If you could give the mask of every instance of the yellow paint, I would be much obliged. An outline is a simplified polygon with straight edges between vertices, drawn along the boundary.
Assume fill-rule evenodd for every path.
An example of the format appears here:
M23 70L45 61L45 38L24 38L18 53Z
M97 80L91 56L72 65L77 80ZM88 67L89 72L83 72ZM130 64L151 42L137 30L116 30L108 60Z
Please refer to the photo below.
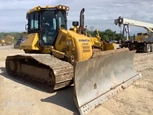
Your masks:
M69 30L60 29L55 45L55 49L59 51L64 52L66 55L71 56L73 55L75 60L79 61L88 60L92 55L92 45L90 41L90 38L86 36L79 34L73 31Z
M9 35L8 34L5 38L0 40L0 42L3 46L5 44L8 45L12 45L14 41L14 37Z
M41 52L39 53L51 53L51 51L53 55L59 58L63 58L64 56L65 55L70 56L74 56L74 59L77 61L82 61L87 60L92 56L93 52L92 47L95 47L100 48L103 50L107 50L114 49L114 48L113 44L112 44L101 42L99 36L95 37L88 37L85 35L76 33L75 31L67 30L60 28L56 41L54 48L52 47L54 46L46 47L40 47L38 43L39 37L40 36L36 33L32 34L29 34L25 42L20 45L20 48L26 50L31 51L36 50Z
M39 41L40 37L38 33L29 34L25 42L21 44L20 43L20 48L24 50L29 52L34 51L41 53L51 53L56 57L60 58L64 58L65 54L67 56L74 57L75 60L79 62L79 61L83 61L87 60L92 57L93 52L92 48L94 47L98 48L102 50L108 50L113 49L113 45L111 44L107 44L101 41L101 39L97 29L97 36L95 37L88 36L87 33L85 35L77 33L78 28L77 26L70 30L66 30L62 28L59 29L59 32L57 36L56 41L54 46L42 46L44 47L39 46ZM30 13L41 10L41 8L47 8L45 9L52 8L56 8L59 10L69 10L69 7L61 5L59 5L54 7L50 6L40 7L41 6L35 7L29 11L27 14Z
M63 10L68 11L70 8L68 6L62 5L59 5L55 6L37 6L30 10L29 10L27 14L34 12L39 11L42 9L50 9L55 8L59 10Z
M41 48L38 43L39 36L38 33L32 33L34 34L29 34L25 42L20 44L20 48L22 49L29 50L41 50Z
M144 39L148 38L148 34L146 33L142 33L140 34L135 36L135 41L144 41Z
M112 43L108 43L101 41L101 40L98 30L96 30L97 33L96 37L90 37L91 43L93 47L99 48L104 51L106 50L110 50L114 49L114 44ZM90 34L89 36L91 36Z
M114 49L114 44L112 43L104 43L104 50L110 50Z

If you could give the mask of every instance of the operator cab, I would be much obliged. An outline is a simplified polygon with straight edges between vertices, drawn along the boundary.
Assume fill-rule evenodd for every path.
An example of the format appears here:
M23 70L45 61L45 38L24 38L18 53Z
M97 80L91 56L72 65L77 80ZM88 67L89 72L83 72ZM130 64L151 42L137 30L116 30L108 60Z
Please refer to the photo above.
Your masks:
M28 34L34 33L38 33L39 35L39 45L42 46L54 46L58 33L59 28L61 27L65 29L67 29L67 19L66 14L67 16L67 12L69 9L69 7L61 5L57 5L59 6L51 7L52 6L40 7L41 6L36 7L28 12L27 14L28 24L27 23L28 29L27 27Z

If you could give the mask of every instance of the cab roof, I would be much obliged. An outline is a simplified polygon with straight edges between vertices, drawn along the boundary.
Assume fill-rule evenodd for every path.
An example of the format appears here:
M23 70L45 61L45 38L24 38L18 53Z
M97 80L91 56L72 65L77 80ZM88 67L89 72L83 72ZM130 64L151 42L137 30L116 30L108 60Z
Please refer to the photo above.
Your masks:
M55 9L62 10L69 11L69 7L67 6L62 5L58 5L56 6L37 6L32 9L31 9L26 13L28 14L34 12L39 11L43 9L52 9L57 8Z

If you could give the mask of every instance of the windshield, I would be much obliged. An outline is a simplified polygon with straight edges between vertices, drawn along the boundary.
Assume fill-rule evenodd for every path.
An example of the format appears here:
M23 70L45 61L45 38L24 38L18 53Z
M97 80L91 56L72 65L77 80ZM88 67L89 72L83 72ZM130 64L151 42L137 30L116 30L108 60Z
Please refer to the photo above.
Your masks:
M56 36L57 36L57 24L56 17L56 13L53 9L52 11L50 10L48 11L46 11L42 12L41 22L42 28L42 37L41 35L42 39L42 45L50 45L54 44Z
M66 28L64 29L68 28L66 26L66 12L62 11L53 10L50 10L42 12L41 22L42 28L42 45L54 45L55 43L58 32L59 27Z

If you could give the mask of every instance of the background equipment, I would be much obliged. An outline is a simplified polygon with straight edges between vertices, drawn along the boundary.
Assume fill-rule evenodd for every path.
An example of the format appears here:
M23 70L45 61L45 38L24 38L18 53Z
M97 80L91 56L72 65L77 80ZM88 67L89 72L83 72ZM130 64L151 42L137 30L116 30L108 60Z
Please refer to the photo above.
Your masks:
M5 45L12 45L14 41L14 37L9 35L7 35L4 39L0 39L0 43L2 46Z
M22 32L22 36L21 34L20 39L19 37L17 41L14 45L15 50L16 49L20 49L20 44L24 42L25 42L26 39L28 35L27 32Z
M131 50L134 50L146 52L152 52L153 50L153 24L151 23L144 22L136 20L134 20L126 18L119 17L119 18L114 20L114 23L120 27L123 25L122 31L121 34L121 47L127 47ZM144 28L147 30L147 33L138 33L136 36L135 35L133 39L130 39L130 30L129 26L143 27ZM125 40L124 35L126 32L126 38Z

